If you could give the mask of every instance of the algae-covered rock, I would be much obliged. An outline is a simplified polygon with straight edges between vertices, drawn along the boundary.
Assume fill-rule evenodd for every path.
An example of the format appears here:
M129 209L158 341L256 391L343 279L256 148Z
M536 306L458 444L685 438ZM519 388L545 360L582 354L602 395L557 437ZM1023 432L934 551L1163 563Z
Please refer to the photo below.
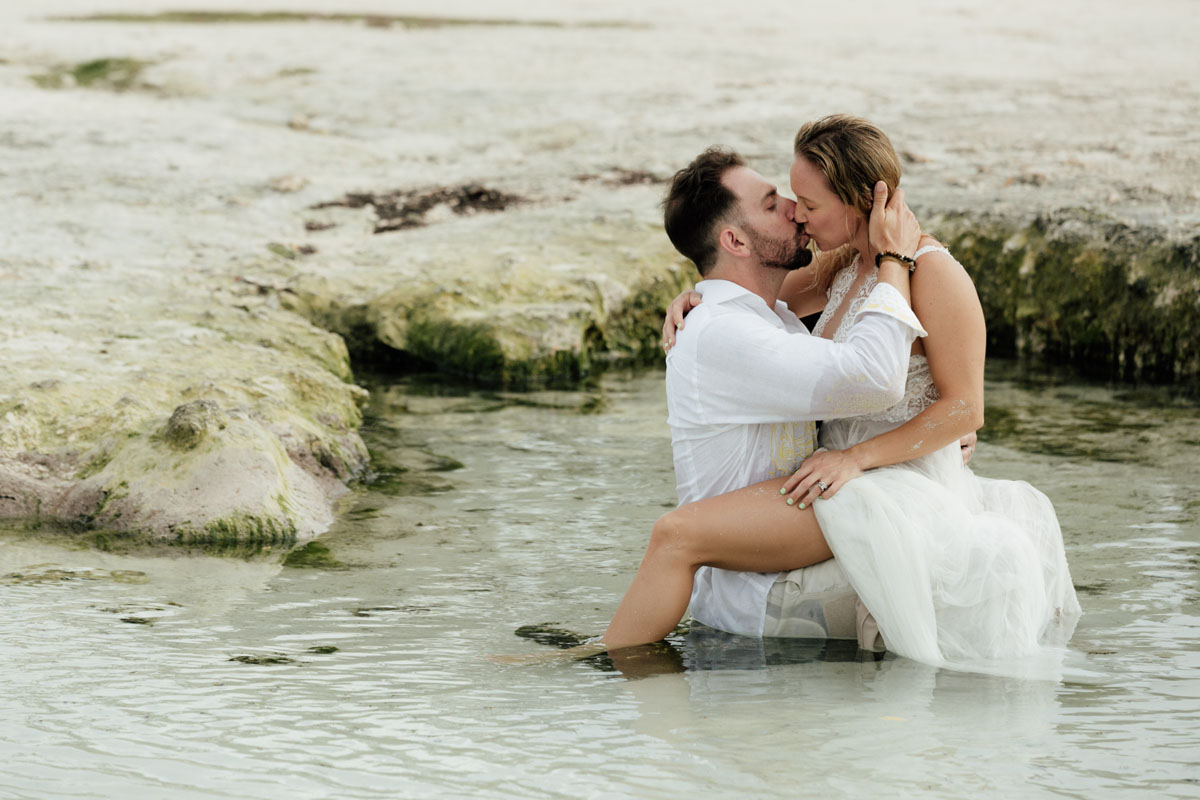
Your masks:
M1094 211L1070 209L1043 213L1030 222L979 214L946 215L927 225L944 240L975 280L987 321L989 352L1003 355L1039 355L1053 362L1066 362L1101 377L1181 384L1181 388L1200 389L1200 233L1170 234L1156 227L1126 223Z
M651 364L661 357L658 339L663 309L677 293L695 282L695 270L672 249L653 210L660 191L659 187L637 187L590 204L510 209L498 214L445 221L437 226L367 237L359 243L355 261L313 259L300 266L278 262L248 262L244 268L251 273L266 272L281 286L280 303L343 335L355 356L367 360L390 354L484 383L520 386L576 381L606 364Z
M26 272L43 280L12 282L9 295L15 300L3 322L4 379L0 395L0 517L66 523L87 529L128 532L197 543L286 543L315 536L332 521L332 503L365 468L368 453L357 433L366 392L350 382L348 355L340 338L272 305L255 290L225 278L205 279L209 288L197 293L194 274L187 286L158 277L153 290L129 294L103 270L29 264ZM73 309L69 319L43 313L48 306Z

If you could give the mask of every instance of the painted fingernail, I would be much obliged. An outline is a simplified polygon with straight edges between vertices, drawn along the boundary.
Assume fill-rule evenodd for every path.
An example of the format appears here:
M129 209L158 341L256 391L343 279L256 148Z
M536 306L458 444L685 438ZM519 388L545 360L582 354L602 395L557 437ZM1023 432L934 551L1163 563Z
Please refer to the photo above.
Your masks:
M794 504L794 499L789 497L786 502L789 506Z
M802 502L803 503L800 503L798 507L800 510L804 510L806 508L806 504Z
M780 495L783 495L787 493L787 492L786 488L782 487L779 491Z

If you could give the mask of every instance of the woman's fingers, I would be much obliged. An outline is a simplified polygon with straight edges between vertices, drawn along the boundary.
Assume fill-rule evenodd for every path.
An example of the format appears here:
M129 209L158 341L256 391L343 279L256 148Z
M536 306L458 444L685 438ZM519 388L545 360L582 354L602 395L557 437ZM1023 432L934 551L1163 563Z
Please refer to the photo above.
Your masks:
M789 504L798 506L801 509L805 508L810 505L820 494L819 482L821 479L815 474L810 474L803 480L798 482L797 486L790 492L788 499Z
M664 322L661 341L664 351L669 351L674 345L677 332L683 329L686 314L692 309L701 303L702 297L699 293L693 290L689 290L682 293L674 299L668 308Z
M831 482L826 490L821 493L821 499L831 499L837 492L847 481L840 478Z
M791 494L795 489L808 474L809 469L802 465L793 475L787 478L780 491L781 494Z

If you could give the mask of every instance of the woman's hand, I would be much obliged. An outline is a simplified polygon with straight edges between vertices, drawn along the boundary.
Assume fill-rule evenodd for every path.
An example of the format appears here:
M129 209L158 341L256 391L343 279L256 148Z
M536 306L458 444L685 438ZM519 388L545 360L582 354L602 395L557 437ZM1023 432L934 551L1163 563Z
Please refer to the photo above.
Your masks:
M868 224L869 248L868 256L873 259L879 252L890 251L909 256L917 251L921 235L919 223L905 202L903 189L897 188L893 196L889 199L887 185L882 181L878 181L875 187L874 199Z
M684 326L684 318L690 310L701 303L702 297L699 293L693 290L685 290L672 301L667 310L663 327L662 346L664 352L670 350L674 345L677 330L682 330Z
M826 499L833 497L844 484L864 473L847 450L819 450L803 461L800 468L786 481L781 489L781 494L788 494L787 503L796 505L800 509L806 508L819 497Z

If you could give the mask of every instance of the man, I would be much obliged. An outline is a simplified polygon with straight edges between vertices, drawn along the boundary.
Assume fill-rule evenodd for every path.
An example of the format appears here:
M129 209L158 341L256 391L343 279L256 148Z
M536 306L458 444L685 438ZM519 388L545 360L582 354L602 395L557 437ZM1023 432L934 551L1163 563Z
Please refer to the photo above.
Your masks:
M675 176L663 205L666 231L676 248L695 263L703 279L696 287L704 302L693 310L668 355L666 385L679 503L688 503L791 473L816 446L816 420L848 415L847 398L853 397L853 414L884 410L902 398L912 341L924 332L908 304L908 269L896 255L912 255L921 234L899 191L887 204L885 185L878 184L870 224L871 246L881 257L878 280L847 340L839 344L813 336L778 297L785 276L811 262L805 234L793 219L795 205L731 151L711 147ZM737 572L702 566L695 575L691 599L692 617L709 626L740 634L854 638L865 623L865 645L876 645L868 617L856 608L857 597L833 559L790 573Z

